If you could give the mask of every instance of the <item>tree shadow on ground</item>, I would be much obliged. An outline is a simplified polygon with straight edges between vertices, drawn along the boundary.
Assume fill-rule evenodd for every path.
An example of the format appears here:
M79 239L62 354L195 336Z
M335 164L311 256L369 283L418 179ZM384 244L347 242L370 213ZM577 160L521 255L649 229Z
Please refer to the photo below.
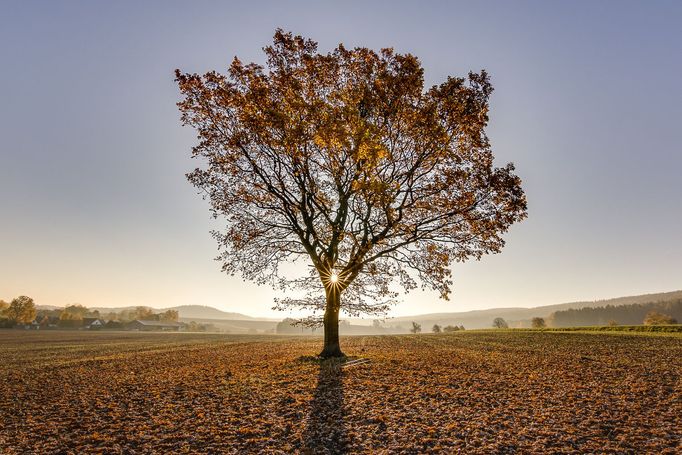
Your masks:
M345 413L341 361L331 359L320 362L320 367L317 386L312 401L305 431L303 436L304 440L304 453L315 454L345 454L348 450L348 443L344 418Z

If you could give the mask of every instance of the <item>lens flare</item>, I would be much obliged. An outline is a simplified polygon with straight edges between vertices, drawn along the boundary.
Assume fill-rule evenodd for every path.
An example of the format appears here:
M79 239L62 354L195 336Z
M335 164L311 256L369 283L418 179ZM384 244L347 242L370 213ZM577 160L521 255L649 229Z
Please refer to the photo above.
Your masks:
M332 283L337 283L339 278L337 274L336 273L332 273L330 277L331 284Z

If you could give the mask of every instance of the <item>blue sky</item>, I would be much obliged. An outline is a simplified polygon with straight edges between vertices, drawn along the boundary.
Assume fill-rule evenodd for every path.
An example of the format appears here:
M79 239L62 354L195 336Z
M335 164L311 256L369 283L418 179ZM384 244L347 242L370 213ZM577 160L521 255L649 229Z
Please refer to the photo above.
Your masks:
M268 44L277 26L317 40L323 52L342 42L349 46L390 47L419 56L429 85L483 67L491 74L494 87L489 133L498 164L514 161L529 199L529 218L509 231L503 253L454 267L454 295L450 302L439 301L434 293L414 292L392 314L455 311L502 306L529 306L682 289L682 126L682 26L682 2L175 2L2 2L0 17L0 298L7 300L21 294L33 296L38 304L64 305L77 302L90 306L208 304L225 310L278 317L285 314L271 312L273 291L224 276L212 259L218 252L208 232L213 226L207 206L183 177L197 164L188 159L195 134L180 125L173 69L198 72L215 69L223 72L235 54L245 61L263 62L261 47Z

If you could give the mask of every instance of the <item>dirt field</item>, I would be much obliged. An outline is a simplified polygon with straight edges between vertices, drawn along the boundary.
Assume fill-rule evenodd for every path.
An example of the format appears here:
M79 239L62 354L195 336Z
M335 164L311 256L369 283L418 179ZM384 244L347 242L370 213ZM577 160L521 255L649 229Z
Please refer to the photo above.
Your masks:
M646 335L504 331L476 331L444 335L351 337L341 340L347 355L371 359L371 363L347 367L306 357L319 351L321 339L191 334L169 334L0 331L0 453L343 453L347 452L400 453L682 453L682 336L678 335Z

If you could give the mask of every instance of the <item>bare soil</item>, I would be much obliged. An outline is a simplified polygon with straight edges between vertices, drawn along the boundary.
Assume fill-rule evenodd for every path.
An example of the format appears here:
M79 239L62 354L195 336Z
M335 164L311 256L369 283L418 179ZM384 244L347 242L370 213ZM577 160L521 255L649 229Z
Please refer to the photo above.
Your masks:
M649 335L520 331L476 331L437 335L343 337L342 348L351 358L371 360L343 369L338 361L320 361L310 356L320 350L321 338L175 334L56 332L28 332L0 330L0 453L431 453L682 453L682 337L678 334Z

